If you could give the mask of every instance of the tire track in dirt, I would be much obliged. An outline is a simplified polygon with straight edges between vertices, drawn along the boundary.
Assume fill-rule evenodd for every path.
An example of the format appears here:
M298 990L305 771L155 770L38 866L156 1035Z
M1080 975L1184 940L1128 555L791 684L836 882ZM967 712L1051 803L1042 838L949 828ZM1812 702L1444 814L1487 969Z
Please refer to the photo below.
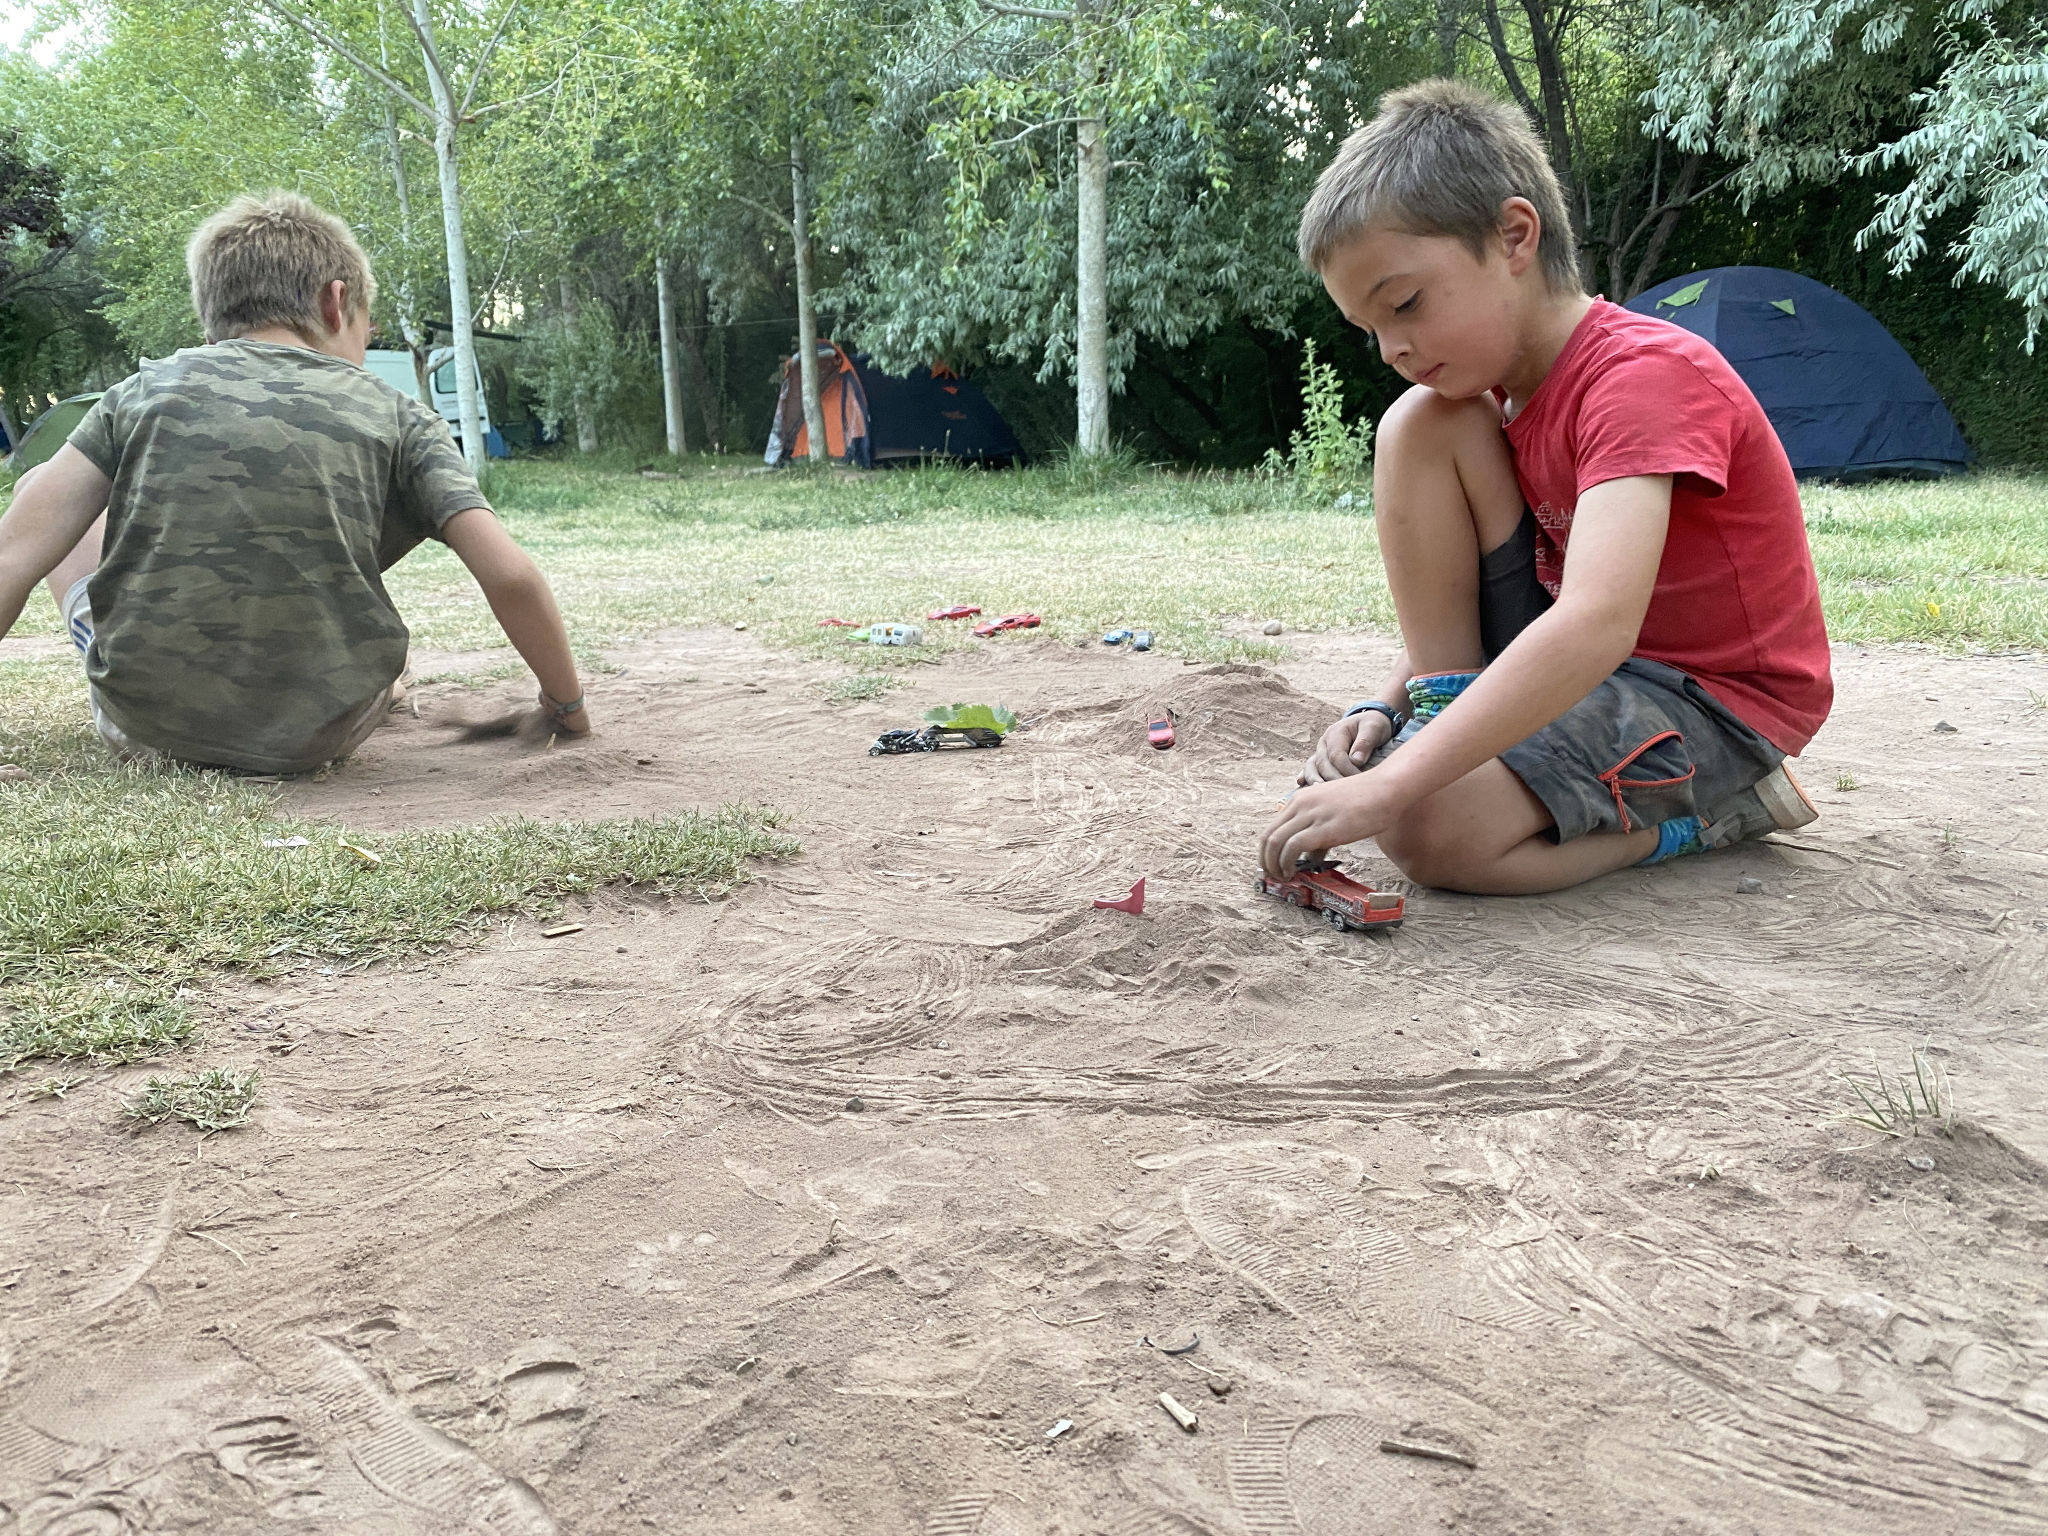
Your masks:
M1710 1481L1733 1471L1765 1487L1894 1520L1968 1508L1975 1530L2017 1533L2036 1528L2043 1484L2020 1467L1990 1467L1880 1425L1866 1424L1775 1379L1766 1361L1714 1333L1674 1328L1612 1283L1588 1290L1572 1242L1553 1235L1506 1250L1471 1249L1485 1267L1461 1278L1421 1265L1405 1236L1369 1209L1357 1188L1344 1187L1357 1174L1326 1150L1277 1144L1245 1144L1161 1159L1143 1166L1193 1169L1180 1187L1190 1224L1211 1252L1315 1333L1345 1368L1437 1358L1456 1329L1467 1326L1545 1333L1589 1370L1617 1349L1657 1384L1688 1433L1678 1448L1633 1435L1632 1455L1678 1459ZM1305 1421L1265 1424L1232 1456L1232 1489L1248 1525L1257 1532L1344 1530L1342 1501L1327 1505L1327 1519L1307 1512L1286 1447ZM1361 1477L1383 1468L1361 1452Z

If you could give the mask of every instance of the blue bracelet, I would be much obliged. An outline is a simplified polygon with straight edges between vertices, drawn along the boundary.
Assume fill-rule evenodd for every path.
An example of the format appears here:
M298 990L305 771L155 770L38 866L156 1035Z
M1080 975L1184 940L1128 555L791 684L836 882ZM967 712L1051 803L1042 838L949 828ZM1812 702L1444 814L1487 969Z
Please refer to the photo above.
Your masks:
M1364 712L1378 713L1385 717L1394 731L1398 732L1407 719L1406 713L1389 704L1376 700L1366 700L1353 705L1345 713L1344 718L1348 718Z

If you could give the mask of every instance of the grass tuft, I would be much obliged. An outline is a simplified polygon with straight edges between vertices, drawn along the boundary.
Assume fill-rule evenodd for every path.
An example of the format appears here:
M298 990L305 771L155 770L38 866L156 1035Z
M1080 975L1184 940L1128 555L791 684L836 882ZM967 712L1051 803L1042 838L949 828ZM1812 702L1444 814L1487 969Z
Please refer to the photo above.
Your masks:
M881 697L893 690L907 686L905 680L892 674L862 674L830 680L821 685L821 691L828 702L841 703L870 700Z
M1846 1113L1844 1119L1887 1136L1902 1138L1928 1133L1951 1138L1955 1128L1953 1089L1946 1073L1938 1064L1927 1061L1924 1046L1912 1053L1910 1079L1904 1072L1890 1079L1874 1059L1869 1080L1843 1073L1842 1078L1859 1100L1863 1113Z
M1860 786L1852 772L1843 771L1836 774L1835 787L1838 792L1852 792L1858 790Z
M253 1070L241 1071L217 1067L174 1078L151 1076L137 1095L122 1102L124 1114L149 1126L181 1119L206 1132L235 1128L245 1123L257 1094L259 1074Z

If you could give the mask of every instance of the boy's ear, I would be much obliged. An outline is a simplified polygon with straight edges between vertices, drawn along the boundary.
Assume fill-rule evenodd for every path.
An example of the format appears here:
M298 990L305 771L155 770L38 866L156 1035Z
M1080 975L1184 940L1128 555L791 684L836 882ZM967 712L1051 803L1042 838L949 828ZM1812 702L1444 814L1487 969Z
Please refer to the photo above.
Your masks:
M345 281L336 279L329 282L322 291L320 299L320 319L325 330L332 334L340 334L348 319L351 296Z
M1500 207L1498 232L1511 275L1519 277L1538 262L1542 229L1541 216L1529 200L1516 196L1504 200Z

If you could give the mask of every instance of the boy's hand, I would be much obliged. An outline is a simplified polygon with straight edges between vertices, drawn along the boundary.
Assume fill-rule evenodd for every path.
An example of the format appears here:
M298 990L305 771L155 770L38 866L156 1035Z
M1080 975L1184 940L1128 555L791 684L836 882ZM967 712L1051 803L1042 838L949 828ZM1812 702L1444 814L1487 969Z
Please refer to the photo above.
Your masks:
M1392 825L1405 804L1387 792L1382 769L1339 780L1311 785L1295 792L1262 837L1261 856L1264 873L1276 880L1290 877L1303 855L1321 855L1340 846L1374 837Z
M1337 720L1323 734L1314 753L1307 761L1298 776L1297 783L1304 786L1354 776L1363 770L1371 755L1391 737L1394 725L1378 711L1363 711Z
M567 636L549 585L533 561L517 546L489 509L473 508L456 513L445 522L441 536L476 579L506 635L537 676L541 686L539 721L543 735L584 736L592 729L586 709L581 708L581 688ZM574 710L560 710L563 704L578 704Z
M1260 863L1276 882L1289 878L1302 854L1326 854L1332 849L1378 836L1395 822L1407 802L1386 791L1387 777L1376 767L1370 774L1356 774L1329 784L1313 784L1295 791L1260 841Z

